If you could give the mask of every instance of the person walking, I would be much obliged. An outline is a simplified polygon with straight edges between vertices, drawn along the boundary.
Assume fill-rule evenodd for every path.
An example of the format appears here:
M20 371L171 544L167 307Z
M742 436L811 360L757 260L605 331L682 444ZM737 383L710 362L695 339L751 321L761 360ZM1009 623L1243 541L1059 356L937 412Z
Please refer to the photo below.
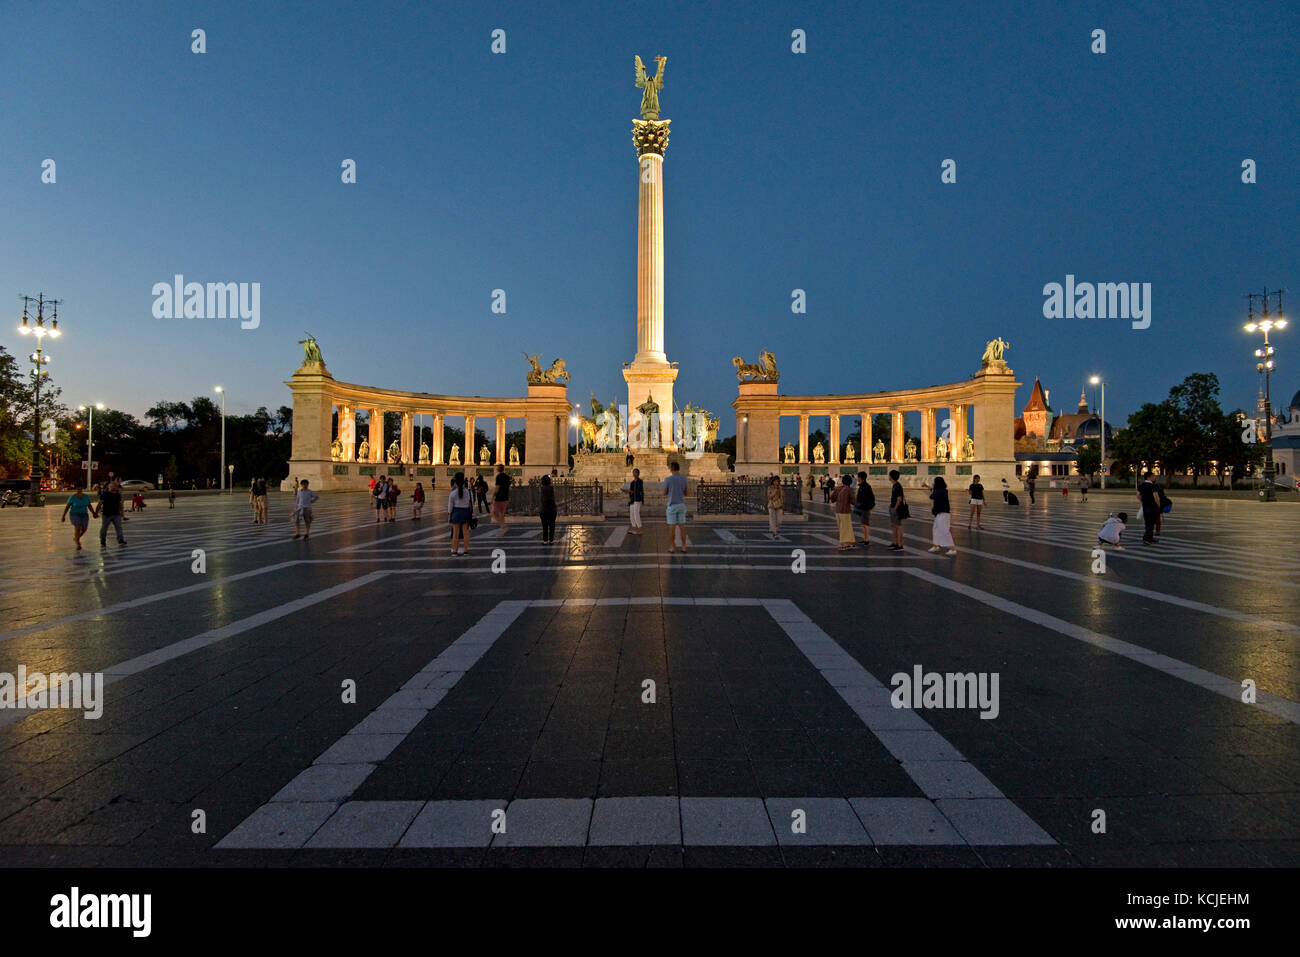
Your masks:
M981 522L982 516L982 509L984 505L984 488L980 481L980 476L976 473L968 489L970 510L968 517L968 529L970 529L973 522L977 528L984 529Z
M674 552L680 531L681 550L684 554L687 550L685 527L686 513L685 499L687 488L687 479L680 474L679 463L675 460L670 463L670 474L664 482L663 487L667 499L666 518L670 533L670 553Z
M784 505L784 490L781 484L779 476L773 475L769 481L767 501L770 533L773 539L778 539Z
M371 486L371 493L374 500L374 505L376 512L375 523L379 523L383 518L387 503L387 499L386 476L380 476L378 480Z
M1083 476L1080 488L1081 502L1086 503L1089 489L1091 485L1091 480L1089 476Z
M110 526L114 528L119 546L123 546L127 544L124 538L122 528L122 496L120 490L120 481L114 478L100 495L100 500L97 514L101 520L100 539L101 547L107 547L107 533Z
M169 506L169 510L173 510L175 506L176 495L174 486L169 484L169 492L168 496Z
M1036 470L1031 467L1025 480L1025 487L1029 495L1030 504L1034 504L1035 500Z
M633 468L632 478L629 484L629 507L630 527L629 531L633 534L643 534L643 528L641 512L644 501L644 483L640 476L639 468Z
M542 527L542 538L543 544L549 545L554 543L556 520L558 511L555 496L555 490L549 475L543 475L541 479L539 514Z
M851 476L843 475L835 497L835 508L839 539L839 551L848 551L856 548L856 541L852 518L854 499Z
M312 507L319 498L318 494L309 488L309 482L306 478L299 481L299 488L295 493L294 526L295 532L294 539L301 537L305 540L309 538L313 515ZM300 537L299 532L300 521L305 527L305 532Z
M425 501L425 494L421 482L417 482L412 495L413 509L413 521L419 521Z
M930 497L933 502L932 511L934 518L932 530L932 545L929 552L945 551L946 556L955 556L957 553L951 533L951 510L946 482L943 477L936 477Z
M892 541L888 549L895 551L903 551L903 535L902 522L911 515L906 501L900 480L900 473L896 468L888 472L892 483L889 509Z
M504 535L506 524L506 516L509 503L512 478L506 471L503 464L498 463L495 479L495 488L492 507L493 520Z
M71 513L74 536L74 541L77 551L82 551L81 539L88 527L90 514L93 504L89 496L79 487L67 501L61 518L63 522Z
M1156 529L1160 513L1160 505L1157 487L1153 479L1153 472L1147 471L1137 489L1137 496L1141 504L1145 529L1142 541L1146 545L1157 544Z
M828 476L822 479L823 502L827 504L830 504L834 486L834 480Z
M469 534L474 511L474 494L467 486L465 474L459 471L452 478L452 486L448 499L448 523L451 527L451 552L452 556L468 554L469 544Z
M862 527L863 540L860 546L868 548L871 544L869 536L870 528L869 523L870 513L876 504L874 492L868 483L868 475L866 471L858 471L858 485L856 495L856 509L860 516L860 523Z

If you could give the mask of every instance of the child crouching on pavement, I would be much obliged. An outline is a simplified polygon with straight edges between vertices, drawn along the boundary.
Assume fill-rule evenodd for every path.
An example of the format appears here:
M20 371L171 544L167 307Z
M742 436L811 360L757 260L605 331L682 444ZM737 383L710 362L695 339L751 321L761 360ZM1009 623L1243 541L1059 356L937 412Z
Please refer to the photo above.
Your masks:
M1128 519L1126 512L1120 512L1117 516L1113 514L1108 518L1099 531L1098 536L1098 544L1103 545L1111 545L1117 550L1125 550L1120 543L1121 536L1126 527Z

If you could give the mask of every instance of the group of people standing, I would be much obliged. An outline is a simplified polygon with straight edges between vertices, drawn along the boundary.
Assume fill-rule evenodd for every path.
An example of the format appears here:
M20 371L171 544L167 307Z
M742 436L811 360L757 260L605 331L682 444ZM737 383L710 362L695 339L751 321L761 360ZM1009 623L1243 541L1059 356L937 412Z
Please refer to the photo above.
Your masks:
M372 478L370 492L374 501L376 513L375 522L385 521L390 522L396 522L397 500L401 493L395 479L386 475L382 475L376 480Z

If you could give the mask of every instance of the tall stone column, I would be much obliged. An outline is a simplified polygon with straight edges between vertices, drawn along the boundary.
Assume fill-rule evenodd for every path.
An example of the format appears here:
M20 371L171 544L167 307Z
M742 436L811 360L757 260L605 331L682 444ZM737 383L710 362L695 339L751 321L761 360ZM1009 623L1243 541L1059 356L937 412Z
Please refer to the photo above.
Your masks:
M658 407L660 420L660 445L667 450L675 448L672 426L673 408L673 388L678 370L668 361L664 348L664 265L663 164L669 133L669 120L636 119L632 134L638 158L637 305L637 349L632 362L622 370L628 389L629 444L642 445L641 435L649 436L653 431L648 421L641 427L640 407L650 398Z
M413 463L416 457L414 453L414 425L413 414L409 411L401 412L400 442L401 461L405 464Z
M506 447L505 431L506 425L506 417L499 414L496 418L496 433L497 437L496 464L500 464L504 465L508 464L508 451Z
M840 460L839 446L840 444L840 416L836 414L830 415L830 454L828 460L829 464L838 464Z
M355 454L357 443L355 423L355 409L350 406L341 406L339 413L339 438L343 445L342 462L352 462L355 458Z
M475 416L468 413L465 417L465 436L463 445L464 465L468 468L476 466L475 449Z
M799 419L799 462L804 463L811 462L809 446L809 435L808 431L809 421L809 416L806 414L800 414Z
M872 419L870 413L865 412L861 414L860 442L862 447L859 451L859 462L866 464L873 461L872 445L874 441L872 433Z
M934 462L936 457L936 410L932 408L922 409L921 424L921 453L919 458L923 462Z
M968 435L967 412L967 406L963 403L951 410L954 421L953 440L955 447L952 454L953 461L965 461L965 442Z
M893 411L891 425L890 461L895 463L904 461L904 413L900 411Z
M384 429L384 409L371 408L369 418L369 463L376 463L382 462L384 453L383 445Z
M444 453L443 415L439 412L434 412L432 419L431 463L439 465L444 463Z

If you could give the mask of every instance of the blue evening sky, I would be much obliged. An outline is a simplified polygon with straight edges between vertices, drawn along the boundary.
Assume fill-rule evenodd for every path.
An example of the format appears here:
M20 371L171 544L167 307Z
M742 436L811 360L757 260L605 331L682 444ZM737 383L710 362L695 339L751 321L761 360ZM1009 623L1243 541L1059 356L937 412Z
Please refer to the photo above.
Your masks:
M286 404L305 329L317 336L330 371L340 380L437 393L522 395L526 351L568 360L572 401L626 396L619 369L635 350L635 235L638 167L629 132L641 98L633 83L633 57L668 56L662 111L674 124L665 166L666 352L681 365L676 395L721 413L723 436L734 432L732 356L776 352L785 393L876 391L954 381L974 373L986 340L1002 335L1022 386L1017 409L1039 375L1058 409L1070 412L1089 373L1108 377L1107 416L1116 421L1194 371L1218 373L1226 406L1252 406L1258 386L1245 319L1245 292L1292 284L1297 304L1298 6L1285 3L519 3L10 3L0 7L5 79L0 93L0 291L13 317L0 328L0 343L21 357L31 348L15 331L19 294L43 291L65 299L51 367L67 402L102 401L140 415L158 399L186 399L225 384L232 412ZM245 331L234 320L153 318L151 287L179 272L190 281L261 282L261 327ZM1044 318L1042 287L1070 273L1080 281L1152 283L1152 326L1140 332L1122 320ZM1300 386L1300 326L1282 333L1276 405ZM807 290L808 314L790 312L792 289ZM957 184L939 182L944 158L957 160ZM1242 159L1258 163L1258 184L1241 183ZM191 29L206 29L207 53L191 53ZM1106 29L1107 53L1090 53L1092 29ZM357 160L357 184L339 181L344 158ZM490 312L493 289L507 291L507 315ZM489 52L494 28L506 30L507 54ZM792 29L806 30L808 53L791 53ZM57 161L57 184L41 183L43 159Z

